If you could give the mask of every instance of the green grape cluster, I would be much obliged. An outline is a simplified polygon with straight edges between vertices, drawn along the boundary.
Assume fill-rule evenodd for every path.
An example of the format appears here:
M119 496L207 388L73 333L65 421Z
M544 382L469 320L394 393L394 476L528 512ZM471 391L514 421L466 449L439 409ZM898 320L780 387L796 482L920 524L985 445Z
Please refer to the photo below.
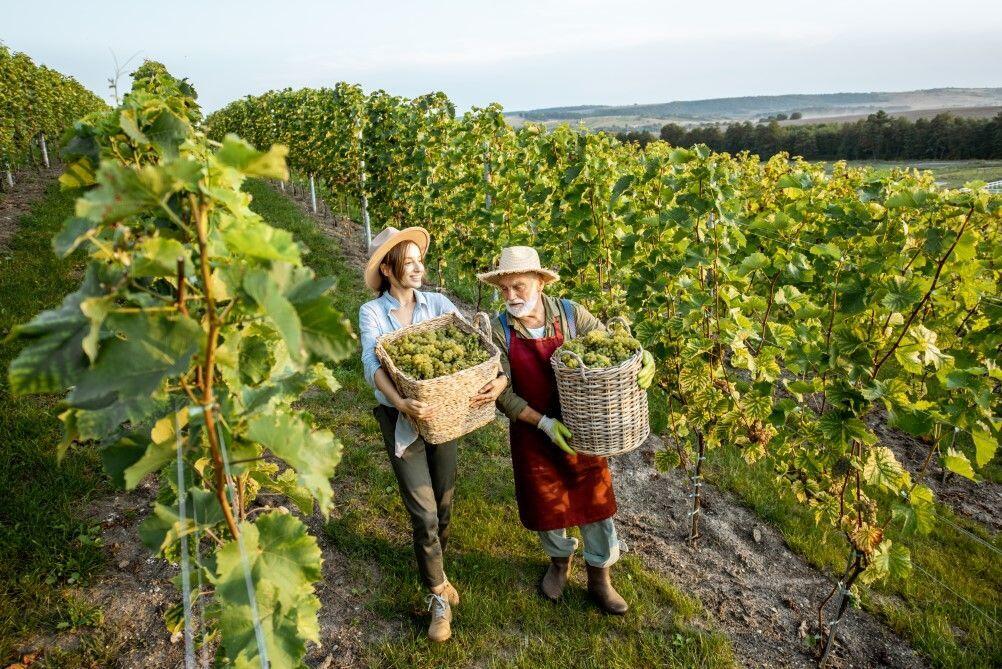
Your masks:
M448 375L477 365L488 360L489 355L476 335L465 332L453 324L445 327L407 334L385 345L386 351L399 370L418 380L426 380Z
M613 332L602 330L592 330L586 334L564 343L559 350L560 359L566 367L573 369L579 367L579 361L565 352L570 351L576 353L583 361L586 366L602 368L616 366L631 358L641 347L641 343L624 330L617 330Z

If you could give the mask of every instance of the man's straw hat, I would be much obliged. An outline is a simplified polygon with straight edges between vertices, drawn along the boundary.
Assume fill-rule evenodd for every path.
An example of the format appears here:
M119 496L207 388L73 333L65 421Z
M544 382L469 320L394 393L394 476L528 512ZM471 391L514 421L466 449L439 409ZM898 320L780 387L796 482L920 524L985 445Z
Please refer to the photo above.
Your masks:
M487 283L496 284L497 278L507 275L525 273L536 273L543 281L544 285L559 280L559 275L554 271L541 267L538 253L534 248L525 246L515 246L502 249L497 268L491 271L477 274L478 279Z
M429 233L422 227L410 227L400 230L392 226L388 226L372 239L369 249L369 257L364 273L366 285L374 292L378 292L381 282L381 275L379 267L386 254L396 245L403 242L414 242L419 248L422 255L426 252L430 243Z

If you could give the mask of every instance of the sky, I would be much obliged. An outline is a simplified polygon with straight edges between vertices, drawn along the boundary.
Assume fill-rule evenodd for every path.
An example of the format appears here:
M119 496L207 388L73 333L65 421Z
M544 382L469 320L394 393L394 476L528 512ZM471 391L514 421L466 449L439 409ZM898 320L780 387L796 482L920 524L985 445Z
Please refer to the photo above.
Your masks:
M1002 86L1002 4L997 0L926 0L756 1L653 2L637 0L536 0L482 1L406 0L355 2L176 0L169 2L102 0L88 2L1 0L0 42L76 79L106 99L116 65L133 57L118 85L128 89L128 73L145 58L160 60L176 75L190 78L207 112L241 96L275 88L331 85L343 80L405 96L444 90L461 110L498 101L508 110L587 104L631 104L752 95L913 90L922 88Z

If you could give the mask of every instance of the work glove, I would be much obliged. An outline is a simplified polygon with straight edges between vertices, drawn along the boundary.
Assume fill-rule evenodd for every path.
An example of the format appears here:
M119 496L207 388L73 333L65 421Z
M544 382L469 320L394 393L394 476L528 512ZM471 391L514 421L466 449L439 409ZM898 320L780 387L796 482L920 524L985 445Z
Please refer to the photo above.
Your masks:
M656 370L655 361L651 353L645 350L642 356L643 364L637 375L637 383L640 388L645 390L651 386Z
M572 433L564 424L559 421L546 416L543 416L537 425L551 440L556 445L565 452L571 455L577 454L568 444L568 440L572 439Z

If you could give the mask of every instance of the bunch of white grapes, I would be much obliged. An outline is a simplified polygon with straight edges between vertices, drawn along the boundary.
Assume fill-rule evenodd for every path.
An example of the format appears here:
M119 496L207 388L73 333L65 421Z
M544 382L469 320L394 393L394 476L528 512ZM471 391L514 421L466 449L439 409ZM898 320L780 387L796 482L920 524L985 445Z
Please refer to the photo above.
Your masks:
M406 334L385 345L386 351L398 369L417 380L426 380L448 375L477 365L488 360L489 355L476 335L465 332L453 324L441 328Z
M641 343L623 329L618 329L612 332L601 330L593 330L582 336L573 339L563 344L557 353L565 366L572 369L579 367L579 361L572 356L566 354L567 350L577 354L587 367L605 368L615 366L629 360L641 347Z

